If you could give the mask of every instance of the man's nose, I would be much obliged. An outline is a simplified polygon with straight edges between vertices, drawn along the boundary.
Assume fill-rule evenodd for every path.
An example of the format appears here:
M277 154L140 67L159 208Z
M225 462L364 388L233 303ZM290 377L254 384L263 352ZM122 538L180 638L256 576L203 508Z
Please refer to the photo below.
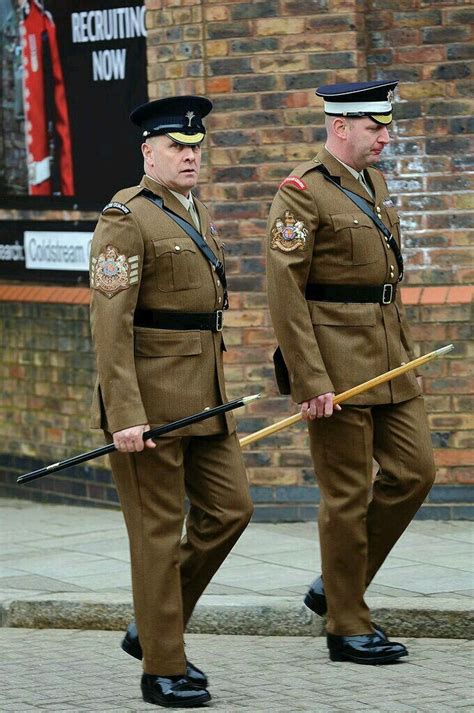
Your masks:
M391 143L390 142L390 136L387 128L385 126L379 135L379 141L385 144Z
M195 153L192 147L187 147L183 150L184 152L184 158L187 160L193 160L194 162L195 157Z

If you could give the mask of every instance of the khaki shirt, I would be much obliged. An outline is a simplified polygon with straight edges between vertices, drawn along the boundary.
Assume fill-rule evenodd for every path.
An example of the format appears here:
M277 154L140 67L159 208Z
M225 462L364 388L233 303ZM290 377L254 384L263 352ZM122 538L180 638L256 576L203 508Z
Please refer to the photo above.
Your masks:
M389 305L309 301L304 297L307 283L322 283L338 285L371 285L396 284L399 276L395 255L371 219L335 186L331 185L315 168L322 163L341 185L364 198L375 211L378 207L380 217L400 246L400 221L381 172L374 168L365 169L374 193L374 200L348 170L326 150L322 149L314 159L299 165L281 184L272 204L267 229L268 300L274 329L288 369L293 399L298 403L327 392L339 393L412 359L413 347L399 291L395 302ZM417 395L419 391L414 372L409 373L352 399L353 405L380 404L403 401Z
M98 375L92 409L92 426L113 432L139 424L161 425L227 401L225 392L222 353L224 346L221 332L160 329L134 326L134 309L188 312L212 312L223 308L224 290L216 272L188 235L166 214L141 194L144 186L163 199L165 206L192 224L190 215L172 193L145 175L140 185L119 191L104 210L96 227L91 248L91 330L97 361ZM235 430L233 415L227 414L179 430L179 435L206 435ZM222 245L205 206L195 198L202 233L219 260L224 261Z

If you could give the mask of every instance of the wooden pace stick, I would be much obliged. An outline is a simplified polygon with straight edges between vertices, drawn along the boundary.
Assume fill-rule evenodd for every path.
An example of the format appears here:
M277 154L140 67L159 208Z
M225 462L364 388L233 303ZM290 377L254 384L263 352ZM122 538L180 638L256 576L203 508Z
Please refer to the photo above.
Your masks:
M334 397L333 404L339 404L351 398L367 391L379 385L391 380L432 360L446 354L454 348L453 344L448 345L426 354L398 367L384 373L346 391ZM302 419L301 412L282 420L244 437L239 440L240 446L244 447L260 439L271 435L298 422Z

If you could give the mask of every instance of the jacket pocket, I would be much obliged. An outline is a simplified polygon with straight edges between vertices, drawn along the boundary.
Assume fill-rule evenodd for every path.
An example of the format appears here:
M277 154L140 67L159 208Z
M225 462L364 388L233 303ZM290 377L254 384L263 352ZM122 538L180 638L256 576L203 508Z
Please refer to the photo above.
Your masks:
M171 331L135 327L134 332L134 350L135 356L142 357L158 357L189 356L201 354L202 350L201 336L198 331L170 330Z
M377 248L379 247L379 240L373 240L377 235L377 231L373 222L370 218L361 212L356 212L352 213L336 214L331 216L334 231L336 235L337 246L341 249L341 264L363 265L375 262L378 258Z
M179 291L200 288L201 284L200 272L196 263L198 249L190 238L177 237L176 239L157 240L153 241L156 260L156 276L158 289L163 292Z

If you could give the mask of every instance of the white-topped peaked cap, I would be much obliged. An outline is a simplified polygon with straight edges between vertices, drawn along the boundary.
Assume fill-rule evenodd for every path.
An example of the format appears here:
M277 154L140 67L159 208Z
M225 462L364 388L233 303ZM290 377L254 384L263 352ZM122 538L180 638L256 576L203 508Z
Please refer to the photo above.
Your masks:
M324 98L324 110L327 115L355 117L367 116L377 123L386 125L392 122L392 102L394 90L399 80L378 80L380 81L350 83L322 86L315 90L316 95Z

